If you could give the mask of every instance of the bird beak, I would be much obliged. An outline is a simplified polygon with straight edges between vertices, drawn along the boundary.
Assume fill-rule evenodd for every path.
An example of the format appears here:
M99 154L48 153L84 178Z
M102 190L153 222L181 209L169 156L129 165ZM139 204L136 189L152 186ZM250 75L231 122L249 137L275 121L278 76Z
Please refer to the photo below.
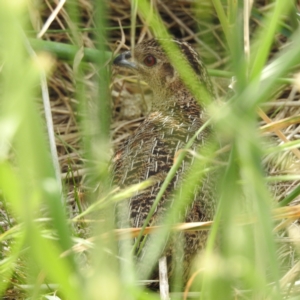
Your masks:
M125 51L127 52L124 52L119 55L114 59L113 64L117 66L133 69L137 69L137 68L136 64L132 61L131 60L132 56L130 51Z

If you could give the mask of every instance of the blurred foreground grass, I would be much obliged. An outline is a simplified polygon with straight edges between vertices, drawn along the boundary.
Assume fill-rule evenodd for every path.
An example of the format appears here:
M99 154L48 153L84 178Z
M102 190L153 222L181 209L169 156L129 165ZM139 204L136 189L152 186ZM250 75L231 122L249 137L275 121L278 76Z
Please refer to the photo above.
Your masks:
M78 102L78 119L82 135L82 144L86 165L95 170L89 179L95 186L100 182L99 192L91 193L87 216L81 215L72 220L67 213L66 186L62 188L58 175L56 154L51 145L51 129L40 112L41 104L36 99L42 97L46 105L44 76L50 74L53 62L49 56L41 53L35 55L28 41L30 7L26 1L2 1L0 5L0 64L1 68L0 151L1 229L0 270L0 295L7 299L159 299L159 295L146 292L136 285L136 276L130 252L120 272L114 228L114 203L129 196L126 192L110 191L109 184L108 163L110 154L109 129L110 124L109 73L106 66L108 57L105 46L106 32L106 9L102 1L95 1L95 9L97 18L95 36L100 54L96 59L98 78L94 83L97 91L91 103L87 100L84 80L86 64L80 60L82 52L77 51L73 62L74 80ZM290 255L281 251L277 240L280 234L274 230L273 210L277 205L267 185L266 171L262 165L263 158L271 153L289 151L299 148L299 141L270 146L262 138L258 126L258 106L274 99L274 92L283 87L279 80L282 76L291 78L300 62L299 49L300 38L293 1L273 1L268 5L261 19L262 23L250 39L246 32L250 10L246 3L213 0L213 4L224 33L223 42L227 46L229 58L228 70L235 76L235 93L229 100L221 104L217 102L210 105L210 114L219 142L222 146L230 145L230 149L218 157L213 148L209 158L218 160L221 177L218 187L218 208L206 250L195 263L194 269L196 275L190 290L202 293L200 299L295 299L298 295L298 244L287 244L293 254L293 263L289 261ZM145 19L155 36L165 36L167 32L157 13L148 1L132 1L132 21L139 14ZM291 35L284 49L279 49L269 62L275 38L282 29L288 15L292 20L290 29ZM77 230L77 221L91 220L98 220L90 231L92 238L82 237ZM79 15L79 9L75 0L66 7L75 25ZM80 46L76 27L70 30L75 46ZM198 172L191 176L189 183L202 180ZM286 204L298 196L300 191L296 190L287 200ZM166 229L162 229L157 241L161 241L166 233ZM183 294L172 294L171 299L183 299ZM202 2L195 3L195 10L201 11ZM294 150L292 154L295 162L300 158ZM292 182L295 178L286 176L286 182ZM299 170L295 169L295 177L299 176ZM199 165L204 165L200 158Z

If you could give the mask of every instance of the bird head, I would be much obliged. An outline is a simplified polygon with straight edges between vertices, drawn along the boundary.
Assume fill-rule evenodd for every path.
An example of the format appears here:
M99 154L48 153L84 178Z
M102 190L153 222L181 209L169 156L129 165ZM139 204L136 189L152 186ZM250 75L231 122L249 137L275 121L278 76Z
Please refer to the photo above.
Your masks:
M188 63L193 70L194 75L206 86L209 92L213 91L211 83L205 67L201 61L198 54L188 43L175 40L164 40L164 48L160 44L160 40L156 39L152 39L148 40L145 40L137 45L132 51L127 51L122 53L114 59L113 63L114 65L123 69L128 69L135 73L151 87L155 93L159 94L166 93L174 93L175 91L184 87L180 74L175 68L171 62L165 50L168 45L173 46L178 47L179 51L178 60L183 60Z

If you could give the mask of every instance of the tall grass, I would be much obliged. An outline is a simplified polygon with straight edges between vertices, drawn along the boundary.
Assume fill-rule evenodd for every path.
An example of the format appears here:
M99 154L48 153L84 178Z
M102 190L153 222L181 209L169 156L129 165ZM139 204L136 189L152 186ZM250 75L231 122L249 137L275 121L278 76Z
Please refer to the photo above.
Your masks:
M76 52L73 64L76 96L79 101L78 116L87 166L95 169L89 178L89 184L95 187L99 182L100 188L90 196L89 208L80 215L72 219L67 214L66 194L55 172L56 155L48 144L51 131L40 111L42 94L40 90L45 72L50 76L53 60L44 53L34 54L29 43L29 13L31 8L25 0L17 3L13 1L2 1L0 5L1 108L0 113L0 198L2 205L0 247L0 295L9 297L13 287L18 299L161 299L158 294L148 292L135 283L137 276L129 243L125 259L118 258L117 239L114 229L114 206L117 201L122 201L141 186L123 191L111 190L108 170L111 144L109 140L110 118L109 75L105 42L107 37L105 17L108 11L102 0L95 1L96 20L95 37L98 47L98 57L91 55L98 72L94 97L91 104L86 96L87 89L84 79L86 64L82 59L83 49ZM296 13L292 1L272 1L262 17L262 24L251 37L244 35L244 29L248 26L246 2L213 0L212 4L221 24L230 61L227 67L235 77L235 91L233 96L222 104L213 101L206 95L205 99L217 138L209 149L199 154L182 191L184 197L178 197L176 203L166 217L165 227L158 231L152 244L152 257L146 258L145 269L155 265L159 256L158 245L162 245L174 224L174 216L184 209L192 196L190 192L200 181L209 168L217 168L221 176L217 185L217 211L211 228L207 247L194 263L192 280L186 291L201 292L195 296L202 299L296 299L298 290L291 288L297 279L283 280L286 270L291 267L280 258L273 211L278 206L267 185L266 172L262 164L263 157L272 152L289 151L291 147L300 147L298 142L281 146L267 146L258 127L258 106L272 99L275 90L281 87L280 79L290 76L294 66L300 63L299 48L300 38L299 31L295 25L287 46L268 61L275 37L282 28L287 15L292 16ZM154 6L146 0L132 1L132 23L138 14L144 19L156 37L170 37ZM181 72L182 78L199 99L203 99L204 89L189 79L191 70L186 66L176 65L176 48L167 54ZM71 26L70 31L75 45L81 47L80 35L77 30L79 11L76 0L67 6ZM76 221L96 220L90 231L92 237L79 237ZM229 146L229 150L220 156L216 145ZM283 200L286 205L300 193L297 188L292 195ZM179 292L175 284L180 284L180 279L171 284L171 291ZM184 294L171 294L171 299L183 299ZM120 238L128 238L131 234L124 230ZM166 180L174 176L175 164ZM243 48L248 38L250 50ZM32 46L41 45L40 41L32 41ZM180 165L181 155L176 162Z

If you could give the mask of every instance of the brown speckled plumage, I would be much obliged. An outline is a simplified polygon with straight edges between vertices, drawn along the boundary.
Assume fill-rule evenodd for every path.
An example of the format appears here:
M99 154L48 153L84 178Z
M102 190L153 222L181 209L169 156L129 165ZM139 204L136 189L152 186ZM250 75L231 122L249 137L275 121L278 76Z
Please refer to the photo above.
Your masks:
M153 177L157 183L120 204L118 208L118 226L142 227L157 194L167 174L174 162L174 158L178 150L182 149L189 140L206 120L204 109L197 102L191 93L185 86L156 39L151 39L138 44L132 53L128 51L118 56L114 61L114 65L120 68L128 68L139 75L141 79L148 83L153 91L153 103L150 113L137 129L116 152L114 160L114 184L123 187L138 183ZM205 178L200 192L196 192L194 200L185 217L185 222L192 222L212 220L214 212L214 203L212 194L208 187L209 178ZM160 218L173 201L172 193L179 187L186 171L195 158L188 154L162 198L148 226L155 225L160 222ZM177 59L186 59L193 69L198 79L213 97L213 88L206 70L195 50L187 43L174 40L169 41L178 45L183 56ZM185 239L183 265L187 274L191 259L197 251L202 248L207 236L207 232L200 231L184 234ZM205 130L195 141L192 147L193 150L206 143L210 130ZM170 256L172 251L170 247L164 252Z

